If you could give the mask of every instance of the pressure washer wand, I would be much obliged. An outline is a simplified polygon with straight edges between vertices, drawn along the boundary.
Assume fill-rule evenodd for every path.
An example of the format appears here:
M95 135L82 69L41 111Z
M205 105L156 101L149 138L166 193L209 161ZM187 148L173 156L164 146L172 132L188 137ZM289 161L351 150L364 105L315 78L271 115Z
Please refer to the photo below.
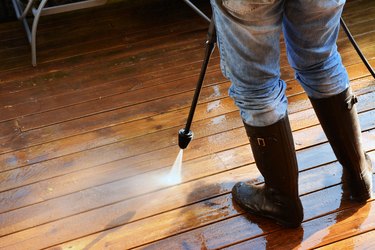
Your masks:
M205 53L204 59L197 84L192 102L187 120L185 128L180 130L178 135L179 143L178 141L180 149L185 149L193 138L193 133L190 129L197 104L205 75L209 60L212 53L215 47L216 38L216 34L214 22L212 17L209 27L207 37Z

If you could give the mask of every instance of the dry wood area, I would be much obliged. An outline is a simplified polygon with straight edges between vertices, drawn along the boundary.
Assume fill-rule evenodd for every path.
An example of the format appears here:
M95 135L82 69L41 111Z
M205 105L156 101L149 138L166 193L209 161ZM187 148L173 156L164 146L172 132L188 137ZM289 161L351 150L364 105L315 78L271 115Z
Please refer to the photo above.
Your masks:
M299 229L284 229L267 220L246 214L232 203L230 191L236 181L262 182L262 177L256 168L238 111L226 93L230 83L220 73L218 50L212 56L192 128L196 136L184 152L181 183L172 186L160 181L169 171L178 153L177 136L179 129L183 128L186 120L203 56L207 24L180 0L144 0L116 2L96 8L44 17L40 21L37 43L38 67L32 68L30 60L30 50L21 23L15 21L0 24L0 249L264 249L323 248L332 249L375 248L375 201L371 200L363 206L350 202L342 187L341 176L342 170L333 153L305 94L297 82L282 50L282 75L288 84L289 111L300 171L300 192L305 214L304 222ZM375 82L341 30L338 46L350 76L352 87L359 99L358 108L365 148L375 162ZM343 17L370 63L375 67L375 2L371 0L353 0L347 2ZM200 0L199 6L209 12L209 4Z

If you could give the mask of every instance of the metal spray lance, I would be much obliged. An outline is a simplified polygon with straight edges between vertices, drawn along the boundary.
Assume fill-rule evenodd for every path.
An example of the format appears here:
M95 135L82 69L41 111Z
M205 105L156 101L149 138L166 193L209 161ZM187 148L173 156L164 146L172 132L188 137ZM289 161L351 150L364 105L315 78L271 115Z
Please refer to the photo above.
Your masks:
M190 129L195 111L199 97L206 71L209 60L212 53L214 49L216 41L216 34L214 22L212 17L209 27L207 36L207 40L205 46L206 47L205 52L204 61L203 61L199 77L192 102L187 120L185 128L179 129L178 138L178 144L181 149L185 149L193 138L193 133Z

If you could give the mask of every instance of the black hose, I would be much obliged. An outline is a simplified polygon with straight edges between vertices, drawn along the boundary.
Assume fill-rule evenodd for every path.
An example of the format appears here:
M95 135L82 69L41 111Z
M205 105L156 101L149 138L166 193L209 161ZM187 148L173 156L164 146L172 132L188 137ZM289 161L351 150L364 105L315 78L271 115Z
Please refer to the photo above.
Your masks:
M207 21L209 22L211 21L209 17L208 17L198 8L192 3L188 0L184 0L185 3L190 7L199 15Z
M375 73L371 66L363 54L348 28L342 17L340 18L340 22L345 32L351 43L360 57L363 62L375 80Z

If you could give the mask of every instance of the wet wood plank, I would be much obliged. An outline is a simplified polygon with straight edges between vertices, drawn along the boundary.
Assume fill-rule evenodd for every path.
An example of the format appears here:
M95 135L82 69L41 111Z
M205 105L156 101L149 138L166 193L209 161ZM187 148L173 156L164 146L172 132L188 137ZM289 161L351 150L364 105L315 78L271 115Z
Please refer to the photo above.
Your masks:
M375 237L375 231L374 229L367 232L356 235L340 241L321 247L317 248L318 249L323 249L327 250L332 249L340 249L344 250L355 249L371 249L375 248L375 244L373 240Z

